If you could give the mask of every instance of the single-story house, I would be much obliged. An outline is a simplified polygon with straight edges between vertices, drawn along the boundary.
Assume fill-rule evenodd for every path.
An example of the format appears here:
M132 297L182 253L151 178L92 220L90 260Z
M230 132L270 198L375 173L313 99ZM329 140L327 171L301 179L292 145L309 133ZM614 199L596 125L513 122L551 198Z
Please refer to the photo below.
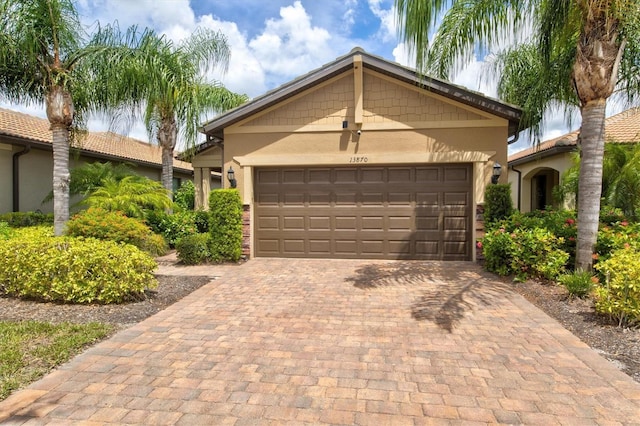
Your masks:
M522 212L529 212L537 209L541 210L548 206L553 206L557 204L553 198L553 188L560 184L564 172L572 166L571 156L577 149L579 131L576 130L556 138L542 142L538 145L521 151L509 156L508 163L508 180L512 188L512 199L515 207ZM606 143L635 143L640 141L640 108L633 108L607 118L605 123Z
M361 258L474 260L476 206L483 203L485 186L490 182L494 163L506 164L508 139L516 134L521 114L520 109L447 82L421 76L415 71L354 48L350 53L217 117L202 126L208 140L196 149L193 160L197 203L204 206L209 188L199 178L213 169L222 170L225 187L237 186L245 207L249 255L260 257Z
M52 212L53 202L42 204L42 201L52 189L53 160L52 155L52 134L48 120L10 110L0 108L0 213L16 211L35 211ZM85 163L99 161L110 161L116 163L128 163L135 166L134 171L155 180L161 181L161 150L158 146L110 132L89 132L86 138L79 140L71 151L70 167L73 168ZM174 183L177 188L183 180L193 180L193 169L190 163L174 159Z

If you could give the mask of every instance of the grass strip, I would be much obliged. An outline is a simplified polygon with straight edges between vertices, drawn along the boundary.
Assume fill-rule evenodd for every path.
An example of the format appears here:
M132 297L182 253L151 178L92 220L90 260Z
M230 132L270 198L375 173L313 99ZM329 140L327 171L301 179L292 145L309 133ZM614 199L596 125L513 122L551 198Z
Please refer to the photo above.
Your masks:
M45 375L57 366L67 361L87 347L103 339L115 330L114 326L108 324L98 323L79 324L67 323L54 324L35 321L0 321L0 401L6 399L12 391L22 388Z

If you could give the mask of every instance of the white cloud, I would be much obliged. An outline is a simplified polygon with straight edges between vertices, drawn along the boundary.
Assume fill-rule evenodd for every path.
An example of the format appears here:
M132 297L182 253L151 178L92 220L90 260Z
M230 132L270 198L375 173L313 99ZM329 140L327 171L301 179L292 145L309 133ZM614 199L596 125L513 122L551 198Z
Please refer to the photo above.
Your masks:
M381 5L382 0L368 0L369 7L371 11L376 17L380 19L380 26L379 35L383 42L388 42L396 39L397 31L395 7L391 7L390 9L383 9Z
M290 78L303 74L336 56L332 51L329 41L331 37L326 29L312 26L310 17L299 0L291 6L280 8L280 19L268 19L264 31L249 42L249 46L252 52L267 73L271 74L272 80L283 82Z

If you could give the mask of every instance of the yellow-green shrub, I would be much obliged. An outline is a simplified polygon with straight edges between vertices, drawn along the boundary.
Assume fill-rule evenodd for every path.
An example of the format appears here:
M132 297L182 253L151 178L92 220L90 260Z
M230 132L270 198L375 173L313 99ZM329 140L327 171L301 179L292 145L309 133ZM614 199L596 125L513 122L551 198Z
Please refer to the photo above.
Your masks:
M629 247L617 250L612 253L610 258L597 264L596 268L605 278L605 284L595 289L595 307L598 312L608 315L619 322L620 326L636 324L640 322L640 252Z
M66 234L70 236L83 237L87 237L126 243L131 244L141 249L154 256L161 255L166 253L166 243L162 237L153 233L149 227L139 220L125 216L123 213L115 211L108 211L101 208L90 208L77 214L67 223Z
M153 288L157 286L157 282L152 273L157 265L150 256L131 245L89 238L53 237L34 234L35 236L24 238L15 237L0 244L0 289L0 293L13 296L49 301L80 303L117 303L130 300L142 294L146 288Z

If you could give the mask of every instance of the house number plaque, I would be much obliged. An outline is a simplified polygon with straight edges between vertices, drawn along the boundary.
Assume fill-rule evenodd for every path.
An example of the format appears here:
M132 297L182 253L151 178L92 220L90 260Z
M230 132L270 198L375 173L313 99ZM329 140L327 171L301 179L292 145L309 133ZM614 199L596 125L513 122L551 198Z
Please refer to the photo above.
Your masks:
M364 156L353 156L351 157L350 158L349 163L367 163L368 161L368 157Z

